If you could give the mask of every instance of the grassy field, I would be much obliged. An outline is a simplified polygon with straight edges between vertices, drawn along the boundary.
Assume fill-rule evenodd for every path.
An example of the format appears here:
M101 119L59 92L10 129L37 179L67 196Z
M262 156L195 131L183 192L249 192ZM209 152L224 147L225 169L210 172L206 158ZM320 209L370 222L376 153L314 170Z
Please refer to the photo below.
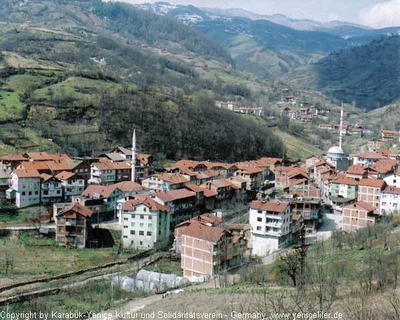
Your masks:
M86 268L117 261L124 260L127 256L117 254L117 247L94 249L85 249L79 250L60 247L56 244L54 239L40 237L34 232L13 232L9 235L5 234L0 237L0 255L1 267L6 260L11 262L13 266L6 275L3 266L0 270L0 287L8 284L30 280L47 276L52 276L79 270Z

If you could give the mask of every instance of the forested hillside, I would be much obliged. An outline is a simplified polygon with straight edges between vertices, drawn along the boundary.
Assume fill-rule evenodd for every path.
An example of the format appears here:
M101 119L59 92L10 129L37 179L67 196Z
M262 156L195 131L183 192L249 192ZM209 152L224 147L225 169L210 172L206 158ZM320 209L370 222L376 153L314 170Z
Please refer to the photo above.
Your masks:
M13 1L4 0L0 4L0 16L4 21L0 26L0 124L1 153L46 150L66 152L72 155L95 155L119 145L129 145L132 131L136 129L140 151L154 154L159 159L173 159L186 158L232 161L251 159L266 155L275 156L285 156L285 150L280 141L268 128L251 120L215 107L215 99L245 99L251 103L256 83L251 82L248 77L234 70L231 58L219 45L201 34L176 21L139 10L127 4L117 3L106 3L96 0L81 1L43 0L22 2L16 7ZM183 99L186 94L191 99Z
M399 58L400 36L393 36L389 38L384 38L372 42L371 44L340 51L332 54L313 65L312 69L315 73L315 87L321 90L339 100L349 103L354 103L357 107L369 110L375 109L386 105L399 99L400 94L399 89L400 69Z

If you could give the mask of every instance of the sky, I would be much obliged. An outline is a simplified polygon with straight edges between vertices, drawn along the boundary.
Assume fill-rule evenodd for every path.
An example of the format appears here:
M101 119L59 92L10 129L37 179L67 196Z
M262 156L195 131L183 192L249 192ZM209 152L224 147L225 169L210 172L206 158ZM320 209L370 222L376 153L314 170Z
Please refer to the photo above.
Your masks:
M374 28L381 28L395 26L400 26L400 0L157 0L174 4L193 5L197 7L220 8L241 8L255 13L268 15L280 13L295 19L311 19L316 21L325 22L336 20L355 23ZM125 0L123 1L134 3L152 3L157 1L149 0Z

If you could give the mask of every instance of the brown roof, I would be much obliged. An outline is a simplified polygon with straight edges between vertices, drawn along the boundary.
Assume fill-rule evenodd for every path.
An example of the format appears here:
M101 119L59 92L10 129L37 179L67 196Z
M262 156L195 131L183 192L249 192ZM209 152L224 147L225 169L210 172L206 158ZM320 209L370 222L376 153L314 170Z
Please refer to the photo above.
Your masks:
M206 188L205 190L204 188L204 197L209 198L209 197L213 197L217 196L218 192L214 189L210 189Z
M185 187L190 190L196 192L203 192L204 190L204 189L195 184L186 184Z
M400 195L400 188L399 188L392 186L387 186L383 191L382 189L382 193L396 194Z
M386 159L387 157L379 153L373 152L366 152L358 155L359 158L370 159Z
M57 179L62 180L67 180L75 176L76 174L72 172L64 171L61 172L55 176Z
M93 163L92 166L93 166L100 170L127 170L131 169L131 165L128 163L124 161L120 162L116 162L106 161L105 162L101 162Z
M380 188L382 189L386 184L384 180L365 179L362 179L359 183L360 186L367 186L371 187Z
M358 164L357 164L349 167L346 172L349 174L363 175L364 174L366 169L362 165Z
M195 193L186 189L175 189L177 190L172 190L164 192L159 192L154 195L165 202L168 202L180 199L190 198L191 197L195 197L196 195Z
M77 202L76 203L69 207L60 211L57 215L58 216L68 213L71 211L77 213L86 217L90 217L93 213L93 211L80 204L81 203Z
M43 182L45 182L51 179L52 177L53 179L53 176L48 174L43 173L42 172L41 177L43 180Z
M168 212L171 210L170 209L164 206L153 199L144 194L140 194L136 196L135 195L135 199L129 200L127 201L122 204L122 210L127 211L132 211L135 206L139 205L143 205L147 207L151 210L154 211L159 211Z
M267 211L275 212L280 213L284 211L289 205L289 203L287 202L275 202L269 201L271 202L256 201L252 201L251 205L251 209Z
M5 161L25 161L28 159L19 154L7 154L9 155L5 155L1 157L0 156L0 160Z
M180 184L189 182L189 179L183 175L175 173L162 173L160 174L155 174L154 176L170 184Z
M36 170L29 170L21 169L17 169L13 172L17 175L18 178L40 178L40 173Z
M182 235L184 236L188 236L199 239L207 241L214 243L216 243L220 240L224 233L224 229L218 227L214 227L205 225L198 222L193 222L183 231Z
M354 179L341 176L331 181L331 183L338 184L353 185L358 185L359 183L358 181Z
M114 186L107 186L93 185L89 185L82 193L81 195L84 196L92 196L95 194L97 194L103 197L107 198L112 194L115 189L119 189Z
M363 201L358 201L358 202L351 204L349 204L343 207L344 208L357 208L355 207L361 208L367 211L374 211L376 208L371 205L370 204Z
M116 183L112 185L112 186L117 188L124 192L139 191L143 190L143 187L139 184L135 182L131 181L121 181L123 182Z

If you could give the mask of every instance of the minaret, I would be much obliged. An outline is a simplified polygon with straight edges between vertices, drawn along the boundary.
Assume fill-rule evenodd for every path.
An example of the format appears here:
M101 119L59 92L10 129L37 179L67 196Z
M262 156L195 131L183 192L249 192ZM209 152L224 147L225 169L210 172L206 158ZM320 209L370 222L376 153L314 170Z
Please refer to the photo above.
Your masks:
M339 147L342 148L342 140L343 136L342 135L343 119L343 103L342 101L341 110L340 120L339 133Z
M131 152L132 150L131 170L131 181L134 182L135 182L135 171L136 153L136 137L135 130L134 128L132 139L132 147Z

